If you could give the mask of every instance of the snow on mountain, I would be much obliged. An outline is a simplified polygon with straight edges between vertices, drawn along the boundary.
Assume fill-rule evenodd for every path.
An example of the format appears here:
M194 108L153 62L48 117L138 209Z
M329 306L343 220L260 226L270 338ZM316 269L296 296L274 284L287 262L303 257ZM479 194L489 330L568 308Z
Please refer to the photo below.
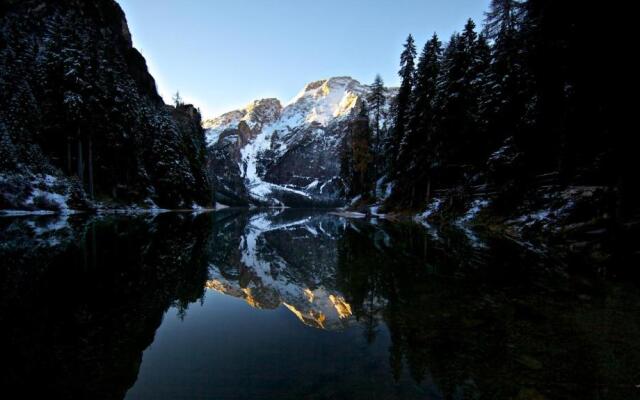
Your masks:
M282 110L282 106L279 100L274 98L256 100L247 105L244 109L231 111L212 119L205 120L202 125L206 130L206 137L208 146L214 145L218 140L221 133L230 128L236 128L241 121L246 122L250 129L260 128L264 125L275 122L278 118Z
M308 83L284 108L277 99L266 99L254 101L244 109L229 112L204 123L209 146L215 149L225 145L220 140L223 136L234 141L236 151L216 152L217 156L233 154L250 201L261 204L283 205L298 204L333 203L338 199L340 190L338 156L340 144L350 118L358 112L363 99L369 94L370 88L349 77L335 77ZM229 162L216 164L228 167ZM233 185L221 183L225 188Z
M211 146L217 143L221 133L227 129L237 126L240 121L246 116L246 110L234 110L213 119L205 120L203 123L203 127L206 131L206 138L207 146Z
M316 122L325 126L334 119L349 116L354 108L358 105L358 100L366 96L370 92L368 87L349 77L337 77L318 81L307 84L303 90L288 103L282 114L282 119L291 126L297 126Z

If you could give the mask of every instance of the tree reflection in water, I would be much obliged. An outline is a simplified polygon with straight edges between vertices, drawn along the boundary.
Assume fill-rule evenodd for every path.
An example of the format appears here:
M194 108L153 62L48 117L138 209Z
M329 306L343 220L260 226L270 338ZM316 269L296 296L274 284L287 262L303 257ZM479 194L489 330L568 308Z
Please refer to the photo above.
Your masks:
M6 346L2 357L3 369L2 386L5 393L19 393L25 398L38 394L46 394L52 398L79 399L121 399L136 380L143 350L149 346L167 308L176 303L184 313L188 304L202 298L207 277L208 243L212 220L206 216L194 218L190 215L172 214L156 217L114 217L89 219L79 216L63 217L63 223L56 217L29 219L1 219L0 278L0 320L2 343Z
M636 286L609 281L592 275L582 265L582 274L567 274L570 266L496 239L484 241L479 247L477 237L469 238L464 231L442 232L438 235L415 224L385 224L381 226L351 221L345 230L338 245L338 282L356 317L367 327L364 331L369 338L374 337L381 316L391 335L389 360L396 378L405 364L417 383L430 373L444 398L521 399L561 398L590 399L628 399L640 396L634 382L640 382L639 314L635 311L640 300Z
M412 223L354 220L319 212L288 210L284 212L230 210L198 216L172 213L154 216L0 218L0 321L5 375L0 379L6 391L18 390L25 398L42 392L53 398L122 399L138 377L143 351L150 346L167 310L172 306L183 319L191 303L203 301L206 287L241 298L254 307L268 310L286 306L306 325L346 333L357 329L372 348L376 342L388 343L389 382L371 381L380 396L411 397L433 392L437 398L466 399L631 399L640 395L635 385L640 384L640 316L637 310L640 299L636 285L593 273L585 266L528 251L512 243L459 229L437 230ZM334 389L319 385L310 375L317 399L345 392L351 398L367 398L356 386ZM344 377L344 384L367 381L355 365L351 376ZM310 370L326 377L325 366L312 364ZM436 390L424 392L425 382L436 384ZM411 386L400 378L409 373L415 385ZM394 381L403 386L403 391L393 389ZM285 377L273 376L281 384Z

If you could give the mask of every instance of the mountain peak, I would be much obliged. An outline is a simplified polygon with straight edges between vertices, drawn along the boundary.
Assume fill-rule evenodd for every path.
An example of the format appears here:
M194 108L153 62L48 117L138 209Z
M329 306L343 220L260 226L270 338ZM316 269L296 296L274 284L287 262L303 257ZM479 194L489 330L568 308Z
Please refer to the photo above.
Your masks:
M324 86L328 87L340 85L351 84L355 84L359 85L360 83L356 80L348 76L342 76L338 77L332 77L325 79L310 82L306 84L302 91L302 92L306 92L314 90Z
M246 105L244 109L230 111L215 118L203 121L203 126L207 131L207 144L211 145L215 144L223 131L230 128L237 127L240 122L245 122L251 130L260 130L263 126L273 123L280 117L283 107L280 101L276 98L266 98L264 99L255 100Z
M288 103L282 115L290 118L298 117L298 124L316 122L322 125L326 125L336 118L342 117L351 114L352 110L359 104L358 100L370 90L367 86L348 76L341 76L310 82Z
M302 92L306 92L317 89L318 88L322 86L327 80L317 80L319 81L314 81L307 84L305 86L302 91Z
M204 120L203 127L208 130L207 141L209 145L215 144L220 135L224 130L235 127L243 120L253 130L260 130L264 126L281 120L285 126L298 126L306 124L317 123L325 126L335 119L351 115L354 109L358 107L360 99L369 92L369 87L348 76L340 76L308 82L301 91L285 107L277 98L268 98L251 101L245 108L228 112L212 119Z
M275 98L268 98L264 99L256 100L247 105L245 109L246 113L245 118L250 125L272 123L279 117L283 107L280 101Z
M305 85L303 89L299 92L289 104L293 103L300 98L306 95L311 95L315 97L319 97L328 96L332 91L339 90L355 90L361 92L366 90L366 86L361 84L359 81L347 76L343 76L339 77L333 77L321 80L313 81Z

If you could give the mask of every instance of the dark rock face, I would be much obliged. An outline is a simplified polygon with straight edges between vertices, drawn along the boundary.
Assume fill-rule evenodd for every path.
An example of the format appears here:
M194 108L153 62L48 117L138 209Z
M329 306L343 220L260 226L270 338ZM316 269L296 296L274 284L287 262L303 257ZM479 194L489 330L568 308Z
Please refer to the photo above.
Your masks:
M208 179L205 168L205 144L198 111L191 106L167 107L157 92L154 79L148 72L144 58L133 46L123 12L114 0L82 1L78 0L46 1L3 1L0 8L0 177L3 182L20 172L27 181L53 176L60 185L57 195L69 198L75 184L97 200L124 204L147 202L164 207L190 206L195 202L202 205L209 203ZM12 196L3 184L1 208L30 208L30 204L12 200L20 197Z
M212 181L216 200L223 204L235 206L249 206L248 195L238 166L241 158L240 153L241 149L246 143L250 134L248 126L243 122L235 129L228 129L221 134L217 143L209 148L208 153L208 165L209 171L215 171Z
M270 197L264 202L250 197L242 172L243 163L241 150L260 132L250 128L244 121L240 121L237 128L230 128L221 133L217 142L209 148L209 171L214 177L215 198L221 203L230 205L267 204L272 201L290 206L335 206L343 204L342 192L343 184L339 177L339 146L349 120L333 121L326 127L316 124L299 126L283 134L275 133L272 137L269 149L258 155L256 168L257 172L267 182L274 184ZM285 190L292 187L295 191ZM287 148L284 152L277 150Z
M339 146L348 124L348 119L334 122L325 127L318 125L304 126L293 131L290 135L287 151L277 159L265 161L265 180L281 185L291 185L305 190L313 199L311 203L315 205L325 205L329 206L342 204L343 200L341 196L343 185L339 177L340 168L339 155Z
M242 156L241 152L244 147L259 134L264 127L274 122L281 116L282 106L279 100L271 98L257 100L248 105L246 109L228 112L212 120L205 121L203 125L206 127L220 125L225 126L221 129L209 129L208 138L208 169L212 177L213 195L217 202L227 205L236 206L246 206L257 203L251 201L240 168Z

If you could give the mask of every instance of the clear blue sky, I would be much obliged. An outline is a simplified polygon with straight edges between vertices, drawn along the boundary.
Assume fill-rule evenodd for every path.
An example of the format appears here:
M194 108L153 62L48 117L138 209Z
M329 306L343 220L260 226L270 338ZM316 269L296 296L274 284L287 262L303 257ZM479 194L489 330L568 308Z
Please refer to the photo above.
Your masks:
M117 0L126 13L134 44L143 54L165 100L170 101L172 94L179 90L184 99L200 107L205 117L213 117L223 112L238 108L257 98L276 97L288 102L307 82L333 76L351 76L365 83L370 83L379 72L388 86L398 85L397 69L402 45L409 32L416 38L419 50L427 39L436 31L445 42L453 31L461 30L467 18L471 17L480 25L490 0L152 0Z

